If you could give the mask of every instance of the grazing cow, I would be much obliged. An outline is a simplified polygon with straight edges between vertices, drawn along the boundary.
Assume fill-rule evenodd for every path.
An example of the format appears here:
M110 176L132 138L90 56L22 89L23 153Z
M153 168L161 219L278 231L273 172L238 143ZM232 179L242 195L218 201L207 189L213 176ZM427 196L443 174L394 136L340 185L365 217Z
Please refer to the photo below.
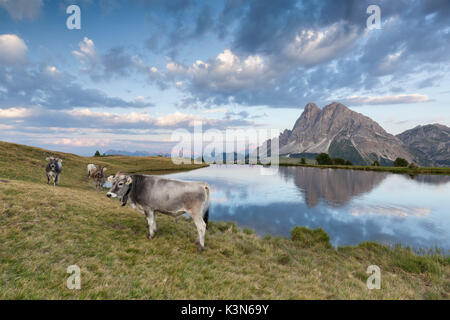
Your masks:
M124 207L129 199L132 207L145 215L149 226L149 239L153 238L157 230L156 223L155 213L158 212L176 217L188 212L197 227L198 235L197 241L200 253L204 248L204 240L208 221L209 213L210 189L207 183L203 182L189 182L148 175L129 175L125 173L118 172L115 176L110 176L107 180L111 182L112 186L106 196L113 198L118 197ZM202 217L204 209L206 209L204 216Z
M91 173L96 167L96 165L94 164L88 164L87 168L88 174L88 179L91 175Z
M90 171L90 177L94 180L94 184L96 189L101 189L105 181L105 176L104 174L107 169L106 167L99 165L100 166L95 166L95 168Z
M46 168L46 173L48 181L47 183L50 184L50 180L52 180L54 185L54 186L59 185L61 170L62 172L62 159L57 158L53 157L47 157L46 160L48 162Z

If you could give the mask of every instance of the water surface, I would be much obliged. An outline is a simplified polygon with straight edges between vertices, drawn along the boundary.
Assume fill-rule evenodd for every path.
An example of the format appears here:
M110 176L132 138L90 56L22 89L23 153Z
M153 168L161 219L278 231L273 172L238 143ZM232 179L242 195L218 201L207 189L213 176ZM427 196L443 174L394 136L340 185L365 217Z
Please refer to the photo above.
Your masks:
M330 235L333 245L354 245L364 241L376 241L392 245L399 244L416 248L440 248L448 252L450 248L450 176L420 175L413 178L408 176L384 172L298 167L281 167L276 170L264 169L272 175L261 175L261 166L241 165L211 165L210 167L167 175L167 177L194 181L205 181L211 185L211 202L210 219L218 221L235 221L238 226L252 228L259 235L289 236L291 230L295 225L313 228L321 227Z

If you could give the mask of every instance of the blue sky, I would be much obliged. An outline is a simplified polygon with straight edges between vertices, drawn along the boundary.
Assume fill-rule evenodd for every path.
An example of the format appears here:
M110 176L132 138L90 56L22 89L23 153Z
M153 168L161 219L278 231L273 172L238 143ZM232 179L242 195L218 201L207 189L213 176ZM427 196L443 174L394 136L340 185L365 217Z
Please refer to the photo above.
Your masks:
M107 0L93 1L0 0L0 140L83 154L91 154L98 149L103 152L110 149L170 152L170 134L176 129L191 129L194 121L203 121L204 128L227 129L265 128L290 129L308 102L314 102L322 107L334 101L342 102L352 109L372 118L390 133L397 134L420 124L439 123L450 126L450 2L446 0L414 1L239 1L138 0L134 1ZM81 30L69 30L66 26L66 7L75 3L81 8ZM381 8L381 29L368 30L366 8L375 3Z

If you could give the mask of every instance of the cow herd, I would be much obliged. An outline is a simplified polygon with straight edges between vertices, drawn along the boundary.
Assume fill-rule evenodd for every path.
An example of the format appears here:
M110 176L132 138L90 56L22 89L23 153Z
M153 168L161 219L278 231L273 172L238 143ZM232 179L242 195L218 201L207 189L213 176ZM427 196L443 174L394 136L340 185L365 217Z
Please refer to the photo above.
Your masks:
M162 213L176 218L181 215L187 213L193 220L197 228L198 236L196 241L199 245L198 250L203 251L206 232L209 214L210 194L210 188L208 184L204 182L184 181L149 175L128 174L120 171L106 179L111 183L111 188L106 194L108 198L118 198L124 207L128 202L131 207L145 215L148 225L149 235L149 239L153 238L157 230L156 221L156 213ZM62 169L62 160L54 157L48 157L46 169L48 184L52 181L54 186L59 184L60 176ZM106 167L100 165L90 164L87 167L88 178L94 180L94 185L97 190L102 190L104 184L106 180L105 175Z

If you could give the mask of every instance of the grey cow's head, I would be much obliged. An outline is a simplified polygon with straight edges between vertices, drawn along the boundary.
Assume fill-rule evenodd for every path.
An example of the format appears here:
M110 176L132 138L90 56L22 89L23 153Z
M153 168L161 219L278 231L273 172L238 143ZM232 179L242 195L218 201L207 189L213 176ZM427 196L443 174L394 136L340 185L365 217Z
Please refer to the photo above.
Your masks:
M120 172L119 172L114 176L112 176L108 177L108 180L112 185L110 189L107 194L107 197L111 198L115 198L118 197L122 203L123 206L126 205L129 191L132 185L132 178L128 174Z
M52 171L57 171L61 169L62 167L62 159L57 158L53 157L47 157L46 160L48 163L48 168Z

